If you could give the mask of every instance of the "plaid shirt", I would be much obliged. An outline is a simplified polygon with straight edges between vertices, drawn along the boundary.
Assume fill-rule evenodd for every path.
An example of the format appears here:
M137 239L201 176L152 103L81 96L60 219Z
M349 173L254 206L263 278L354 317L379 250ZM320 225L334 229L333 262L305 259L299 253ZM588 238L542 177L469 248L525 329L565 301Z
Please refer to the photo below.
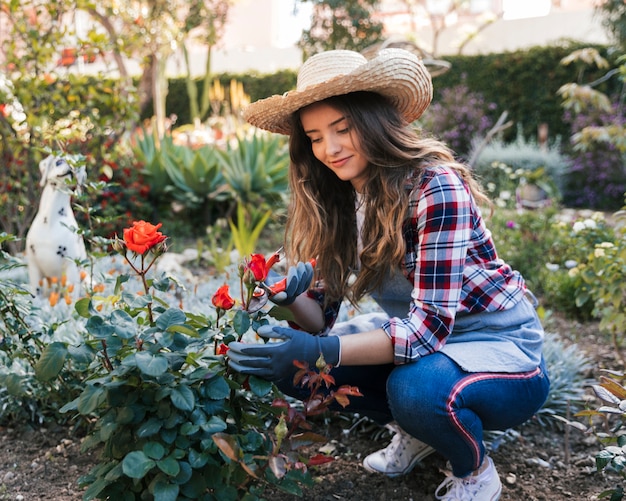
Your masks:
M455 315L464 315L486 311L506 310L516 305L524 296L526 286L520 274L498 258L491 235L468 188L455 171L441 167L426 169L419 186L411 191L407 220L403 226L407 249L403 272L413 285L407 318L392 318L382 326L393 342L396 364L409 362L440 349L452 331Z
M408 186L411 190L407 218L404 224L404 235L407 251L402 271L413 287L407 318L394 317L381 326L393 341L396 364L407 363L439 350L453 330L455 316L481 312L505 310L517 304L524 296L526 287L522 276L498 257L490 233L468 188L455 171L444 167L434 167L426 169L417 186ZM327 332L336 320L339 304L334 304L325 309ZM322 302L323 294L321 290L311 290L308 294Z

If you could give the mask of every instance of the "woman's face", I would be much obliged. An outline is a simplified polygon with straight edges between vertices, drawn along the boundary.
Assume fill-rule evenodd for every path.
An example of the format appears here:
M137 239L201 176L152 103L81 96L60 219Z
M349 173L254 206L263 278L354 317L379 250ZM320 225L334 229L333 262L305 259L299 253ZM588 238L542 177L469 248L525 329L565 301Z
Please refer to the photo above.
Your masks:
M300 111L300 118L303 129L311 141L313 154L321 162L331 170L342 180L351 182L357 192L361 192L364 184L367 180L367 173L368 162L362 152L359 141L350 124L349 118L335 108L324 102L320 102L307 106Z

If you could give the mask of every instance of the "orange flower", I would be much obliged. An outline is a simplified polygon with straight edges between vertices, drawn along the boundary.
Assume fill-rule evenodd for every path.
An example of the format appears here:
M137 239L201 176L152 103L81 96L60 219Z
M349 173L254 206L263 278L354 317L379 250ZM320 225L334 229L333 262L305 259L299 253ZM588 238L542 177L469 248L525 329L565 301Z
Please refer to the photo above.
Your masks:
M156 226L142 220L133 222L133 227L124 229L124 241L128 249L139 254L143 254L158 244L164 241L167 237L157 230L163 225L159 222Z
M50 306L54 307L58 302L59 300L59 293L57 292L51 292L49 298L49 302Z
M224 284L215 293L212 298L212 303L216 308L224 310L228 310L232 308L235 304L235 300L230 296L229 292L229 288L228 284Z

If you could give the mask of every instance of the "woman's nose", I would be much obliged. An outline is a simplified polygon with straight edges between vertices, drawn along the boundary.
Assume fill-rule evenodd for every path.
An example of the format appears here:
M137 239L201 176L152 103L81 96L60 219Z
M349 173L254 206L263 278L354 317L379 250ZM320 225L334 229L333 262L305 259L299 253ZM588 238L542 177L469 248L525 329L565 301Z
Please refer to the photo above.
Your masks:
M337 140L337 139L333 137L329 137L326 142L326 153L330 156L335 155L341 151L341 142Z

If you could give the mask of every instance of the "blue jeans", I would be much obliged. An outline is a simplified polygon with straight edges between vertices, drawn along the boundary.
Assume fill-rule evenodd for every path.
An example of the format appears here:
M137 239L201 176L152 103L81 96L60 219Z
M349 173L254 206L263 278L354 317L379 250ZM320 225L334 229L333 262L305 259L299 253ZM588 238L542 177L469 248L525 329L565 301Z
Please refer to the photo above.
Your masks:
M395 420L403 430L434 448L450 462L454 475L458 477L467 476L481 465L484 457L483 430L504 430L520 425L532 417L545 401L549 390L549 381L544 362L534 370L522 373L467 373L443 353L435 353L410 364L403 365L359 366L349 366L334 368L331 373L335 379L335 388L346 384L358 387L364 397L350 397L350 405L344 409L338 406L333 409L358 413L365 415L382 424ZM284 393L302 400L308 396L306 391L290 384L291 378L285 378L278 385Z

